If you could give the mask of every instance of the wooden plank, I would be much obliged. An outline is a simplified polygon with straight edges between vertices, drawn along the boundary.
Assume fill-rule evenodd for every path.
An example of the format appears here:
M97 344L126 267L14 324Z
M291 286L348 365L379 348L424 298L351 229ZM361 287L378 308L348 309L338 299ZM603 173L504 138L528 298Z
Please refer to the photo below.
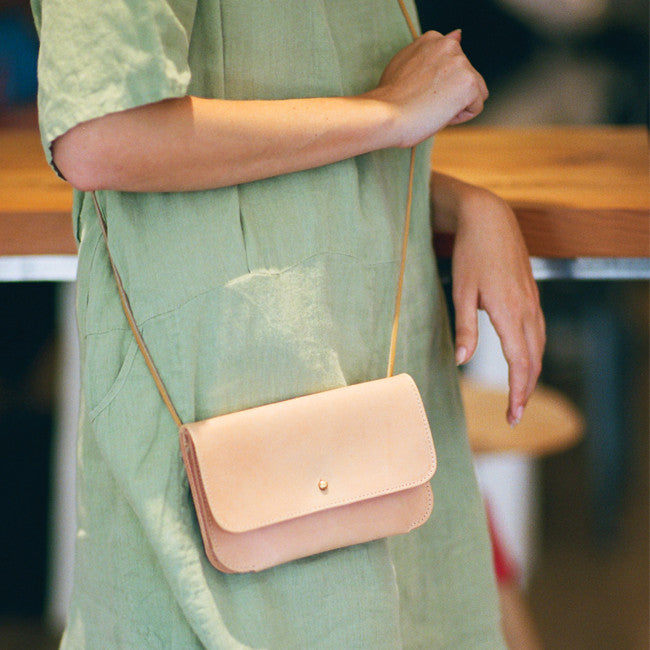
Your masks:
M38 133L34 128L0 129L0 255L41 255L76 254L76 243L73 236L71 222L72 191L69 185L57 177L47 164L42 150Z
M590 209L630 209L649 210L648 151L648 131L643 127L547 127L528 129L489 128L466 126L449 128L436 137L432 160L434 168L466 180L489 188L513 204L548 204Z
M69 185L56 176L46 162L37 130L32 129L18 129L14 130L0 130L0 214L70 213L72 202L72 191Z
M0 255L76 255L77 251L76 242L73 235L70 211L60 213L44 213L0 214Z
M558 258L589 257L650 257L650 234L647 130L642 127L551 127L535 129L482 128L469 126L448 129L437 136L431 163L435 169L488 188L507 200L515 211L531 254L539 257ZM449 242L444 240L445 247L448 254Z
M627 209L590 210L552 205L539 205L532 207L515 207L515 212L531 255L544 258L599 257L650 258L650 241L648 215L647 211Z

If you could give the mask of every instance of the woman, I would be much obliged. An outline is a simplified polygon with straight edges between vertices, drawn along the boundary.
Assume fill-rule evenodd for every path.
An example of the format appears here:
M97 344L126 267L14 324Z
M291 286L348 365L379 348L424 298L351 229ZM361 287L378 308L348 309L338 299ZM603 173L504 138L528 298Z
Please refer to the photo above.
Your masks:
M75 188L74 218L79 247L78 316L82 354L83 400L79 433L78 514L74 590L63 647L356 648L501 647L484 514L473 477L456 380L456 366L432 251L428 185L429 137L448 124L466 121L480 112L488 90L460 49L460 33L424 35L413 43L397 0L314 1L204 0L34 2L33 8L41 39L39 111L46 154ZM439 467L434 483L436 506L428 524L408 535L319 555L256 574L222 575L204 557L180 459L175 427L157 393L124 318L88 191L96 190L107 218L111 249L147 344L184 422L382 376L385 371L407 185L409 146L423 142L417 152L414 202L396 370L409 370L418 384L433 424ZM518 420L539 372L544 327L525 251L511 211L496 196L435 173L431 179L433 227L456 231L454 267L458 318L456 361L466 362L476 346L476 307L487 308L501 334L511 369L510 422Z

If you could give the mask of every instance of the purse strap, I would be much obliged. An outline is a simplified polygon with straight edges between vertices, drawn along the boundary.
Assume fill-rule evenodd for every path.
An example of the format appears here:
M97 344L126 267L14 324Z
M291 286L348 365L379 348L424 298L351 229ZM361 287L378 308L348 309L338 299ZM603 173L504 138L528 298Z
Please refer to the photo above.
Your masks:
M402 242L402 246L397 286L393 321L391 335L387 371L387 377L391 377L394 372L394 368L401 302L407 252L413 192L414 173L415 165L416 147L411 147L408 186ZM403 0L397 0L412 37L414 40L418 38L418 33Z
M109 261L115 278L122 307L132 333L163 401L176 425L181 428L183 423L167 391L139 329L120 275L110 251L106 220L97 198L95 190L90 192L106 247ZM411 148L408 186L399 270L389 351L387 373L387 377L393 376L401 305L403 282L405 270L412 203L416 147ZM418 34L405 6L403 0L397 0L413 38L417 38Z

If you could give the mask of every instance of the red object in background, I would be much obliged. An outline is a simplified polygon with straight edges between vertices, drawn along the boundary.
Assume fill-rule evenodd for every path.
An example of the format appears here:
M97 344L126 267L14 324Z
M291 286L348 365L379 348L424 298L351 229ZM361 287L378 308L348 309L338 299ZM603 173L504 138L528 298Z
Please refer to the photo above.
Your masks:
M488 527L492 545L493 559L494 568L498 584L505 584L516 580L518 576L518 571L515 563L508 553L499 537L489 506L486 504Z

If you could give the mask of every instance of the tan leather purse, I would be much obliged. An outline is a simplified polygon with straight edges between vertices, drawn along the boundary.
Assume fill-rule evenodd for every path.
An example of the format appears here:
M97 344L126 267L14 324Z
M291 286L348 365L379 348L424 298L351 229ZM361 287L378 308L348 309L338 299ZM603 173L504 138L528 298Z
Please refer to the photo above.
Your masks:
M426 522L433 508L433 495L429 482L436 469L436 457L429 425L418 389L408 374L393 375L395 352L410 219L415 153L411 152L408 195L387 377L380 379L287 400L184 425L170 399L139 330L119 274L109 251L106 223L95 193L91 193L127 320L163 400L179 429L181 450L207 557L214 567L225 573L258 571L299 558L410 531ZM415 31L402 2L398 0L414 36Z
M408 374L392 377L291 399L186 425L180 428L181 448L206 551L212 565L224 572L257 571L305 556L409 531L427 521L434 503L429 481L435 469L435 454L429 428L417 388Z

